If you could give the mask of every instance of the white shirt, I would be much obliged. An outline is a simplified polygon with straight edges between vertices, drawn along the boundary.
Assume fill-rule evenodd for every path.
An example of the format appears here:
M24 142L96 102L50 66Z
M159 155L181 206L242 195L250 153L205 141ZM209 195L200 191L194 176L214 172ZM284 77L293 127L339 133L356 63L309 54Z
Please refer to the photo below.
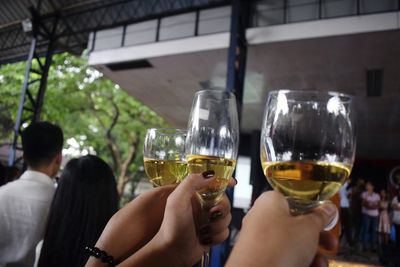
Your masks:
M35 259L35 248L37 244L43 237L49 210L55 190L54 184L51 178L44 173L28 170L17 180L0 187L0 267L32 267Z
M340 189L339 193L340 195L340 207L343 208L349 208L350 204L349 206L348 191L347 189L348 183L347 181Z
M380 196L376 193L375 192L371 193L371 194L366 191L362 193L361 198L370 204L374 204L376 205L378 204L380 200ZM366 207L362 206L362 213L374 217L379 216L379 212L378 207L374 209L367 209Z

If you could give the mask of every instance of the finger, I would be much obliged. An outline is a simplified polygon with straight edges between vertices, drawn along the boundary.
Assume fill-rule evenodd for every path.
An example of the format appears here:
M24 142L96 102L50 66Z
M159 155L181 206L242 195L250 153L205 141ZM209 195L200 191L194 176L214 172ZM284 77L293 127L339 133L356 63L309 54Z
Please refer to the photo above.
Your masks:
M325 231L322 231L320 234L319 243L320 247L324 249L329 251L335 249L338 245L338 241L337 237L333 234L329 232Z
M238 182L236 178L233 177L232 176L228 182L228 187L232 187L236 186Z
M312 223L315 227L321 231L334 219L336 212L338 212L336 207L334 204L330 203L324 203L309 213L303 216L303 220L304 219L308 221L308 223Z
M229 212L225 217L215 221L211 223L210 224L211 228L211 232L213 235L221 232L226 228L228 228L230 224L232 219L232 216Z
M170 197L179 201L184 202L190 203L190 200L195 193L197 191L205 188L215 179L211 178L210 179L209 173L203 173L203 175L201 174L191 174L186 177L177 187L171 195Z
M274 191L267 191L263 193L256 199L256 200L253 206L258 205L263 207L263 209L270 209L272 208L284 214L288 215L289 213L289 207L288 202L285 198L280 192Z
M328 260L324 256L320 254L316 254L316 255L313 260L313 261L310 266L311 267L328 267Z
M222 218L228 214L229 212L230 214L231 206L230 202L228 198L224 193L224 195L218 204L210 209L208 212L209 219L212 221L217 219Z
M227 229L231 221L232 217L233 216L229 213L223 218L202 226L198 231L198 234L200 238L204 236L210 236L217 235Z
M225 228L225 230L215 235L209 236L203 236L199 237L199 239L201 244L206 246L210 246L222 243L224 241L228 238L229 234L229 229L227 228Z

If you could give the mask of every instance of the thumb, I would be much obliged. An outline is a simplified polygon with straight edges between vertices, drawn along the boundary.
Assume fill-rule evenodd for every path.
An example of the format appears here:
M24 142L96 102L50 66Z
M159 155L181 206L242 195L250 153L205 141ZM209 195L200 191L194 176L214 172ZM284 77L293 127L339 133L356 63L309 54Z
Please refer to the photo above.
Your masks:
M205 174L189 174L177 187L171 195L172 198L175 199L179 200L181 202L189 202L195 193L200 190L203 189L207 188L208 186L214 179L211 178L209 173Z
M303 216L303 218L307 220L311 223L321 231L334 219L337 212L338 212L337 208L334 204L330 202L326 202L313 210L313 211Z

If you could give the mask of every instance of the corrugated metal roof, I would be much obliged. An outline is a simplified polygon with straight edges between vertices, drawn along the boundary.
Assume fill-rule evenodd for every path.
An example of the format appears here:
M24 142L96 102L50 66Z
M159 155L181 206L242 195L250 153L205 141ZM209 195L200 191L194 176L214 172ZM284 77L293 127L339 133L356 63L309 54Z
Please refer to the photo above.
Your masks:
M23 31L21 22L26 19L32 17L29 7L32 7L39 12L39 18L47 28L51 28L57 16L59 22L56 29L57 41L57 49L60 51L67 51L78 54L86 48L88 40L88 35L92 31L123 25L146 19L185 12L197 9L225 5L230 4L231 0L1 0L0 7L0 64L8 63L25 59L28 52L31 38L30 34ZM39 54L46 51L46 47L36 50ZM39 41L40 44L45 41L43 37Z

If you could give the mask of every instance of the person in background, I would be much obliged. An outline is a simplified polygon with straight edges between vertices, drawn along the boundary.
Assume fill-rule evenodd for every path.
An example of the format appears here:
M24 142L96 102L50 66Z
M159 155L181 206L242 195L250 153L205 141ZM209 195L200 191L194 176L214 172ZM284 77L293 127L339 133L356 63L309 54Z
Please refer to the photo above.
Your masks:
M43 237L45 227L49 208L54 194L55 188L52 177L56 175L59 170L62 161L63 133L60 127L47 122L37 122L28 126L21 134L22 142L23 156L28 168L19 179L8 183L0 188L0 266L7 266L30 267L34 264L35 248L37 244Z
M379 217L379 208L380 196L374 192L374 185L370 182L366 182L366 191L362 193L361 197L362 201L362 220L363 242L363 246L364 250L375 250L376 240L376 232L378 227ZM368 246L368 241L369 243L370 246Z
M391 206L393 210L393 215L392 220L394 227L395 225L396 238L396 242L397 246L400 246L400 189L397 194L398 195L394 197L391 202Z
M349 184L346 180L346 182L341 188L339 192L340 198L340 215L341 225L343 230L342 232L342 236L344 235L346 239L348 245L351 247L353 246L352 229L352 216L348 197L349 195L348 188Z
M38 263L39 267L55 266L60 267L83 266L88 258L83 249L87 246L93 246L96 242L108 221L118 209L118 194L114 175L110 167L99 157L92 155L88 155L75 159L71 159L67 164L60 177L55 195L50 210L48 222L46 227L44 239Z
M365 180L359 177L356 181L355 185L352 186L349 191L350 197L350 207L352 216L353 232L354 230L353 236L353 240L354 244L358 245L360 241L362 241L361 231L362 225L362 204L361 195L365 190Z
M380 211L379 218L379 224L378 231L380 235L381 246L382 245L388 245L391 227L391 226L388 209L389 209L389 202L388 198L387 193L385 190L381 190L380 193L380 198L379 207Z

